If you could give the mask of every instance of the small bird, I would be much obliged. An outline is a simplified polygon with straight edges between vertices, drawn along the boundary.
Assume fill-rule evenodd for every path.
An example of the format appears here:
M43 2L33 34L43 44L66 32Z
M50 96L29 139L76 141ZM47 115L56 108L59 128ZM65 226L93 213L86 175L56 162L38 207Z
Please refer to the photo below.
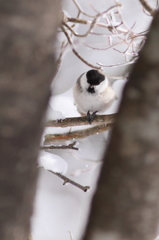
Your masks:
M73 92L75 103L77 107L78 112L83 116L87 116L87 121L91 124L94 119L97 112L99 113L103 113L106 109L108 109L116 98L116 95L109 82L107 78L107 77L96 70L92 69L87 72L84 73L78 78L76 83L73 89Z

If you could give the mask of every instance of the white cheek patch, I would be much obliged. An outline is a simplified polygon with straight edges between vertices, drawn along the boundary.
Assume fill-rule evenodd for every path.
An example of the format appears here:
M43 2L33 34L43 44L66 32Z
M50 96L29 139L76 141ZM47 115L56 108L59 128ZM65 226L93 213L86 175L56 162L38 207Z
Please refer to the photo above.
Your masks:
M90 86L87 82L86 73L84 73L81 78L80 83L83 90L87 90L89 87Z
M108 87L109 83L107 78L104 78L106 79L99 84L100 85L95 86L95 90L99 93L103 92L103 90L104 92L107 87Z

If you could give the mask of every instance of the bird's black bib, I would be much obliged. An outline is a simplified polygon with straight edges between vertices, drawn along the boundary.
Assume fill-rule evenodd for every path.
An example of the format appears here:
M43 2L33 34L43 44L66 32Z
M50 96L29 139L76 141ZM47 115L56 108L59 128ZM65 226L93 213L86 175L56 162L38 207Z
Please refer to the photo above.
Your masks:
M95 91L94 87L89 86L89 89L88 87L87 91L92 94L96 92Z

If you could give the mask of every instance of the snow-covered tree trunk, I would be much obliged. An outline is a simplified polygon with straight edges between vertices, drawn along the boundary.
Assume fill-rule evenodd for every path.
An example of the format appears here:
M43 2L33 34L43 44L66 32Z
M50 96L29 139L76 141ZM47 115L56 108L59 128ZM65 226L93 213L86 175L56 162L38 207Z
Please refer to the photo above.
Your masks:
M43 128L43 118L49 98L50 92L50 85L55 69L55 64L53 54L53 40L54 40L59 17L60 1L56 0L41 0L37 1L33 0L14 0L10 1L2 0L0 3L0 54L1 58L0 63L0 240L24 240L28 239L29 231L29 223L32 210L32 204L35 192L37 173L36 159L37 159L40 140Z
M93 200L92 207L87 228L84 239L87 240L148 240L154 239L157 233L157 226L159 215L159 11L155 17L152 23L146 44L140 54L139 59L135 66L128 82L124 90L123 97L112 135L108 150L105 156L105 160L98 183L98 187Z

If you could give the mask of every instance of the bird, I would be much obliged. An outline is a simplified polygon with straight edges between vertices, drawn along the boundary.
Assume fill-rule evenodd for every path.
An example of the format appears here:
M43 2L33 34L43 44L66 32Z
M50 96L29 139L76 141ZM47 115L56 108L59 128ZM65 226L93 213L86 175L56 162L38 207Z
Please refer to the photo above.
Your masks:
M93 69L90 70L81 74L77 80L73 88L73 93L75 104L77 108L77 110L81 115L82 116L87 116L87 119L90 124L92 123L97 113L102 113L109 108L114 101L116 99L117 99L115 92L112 87L107 77L103 74L97 70Z

